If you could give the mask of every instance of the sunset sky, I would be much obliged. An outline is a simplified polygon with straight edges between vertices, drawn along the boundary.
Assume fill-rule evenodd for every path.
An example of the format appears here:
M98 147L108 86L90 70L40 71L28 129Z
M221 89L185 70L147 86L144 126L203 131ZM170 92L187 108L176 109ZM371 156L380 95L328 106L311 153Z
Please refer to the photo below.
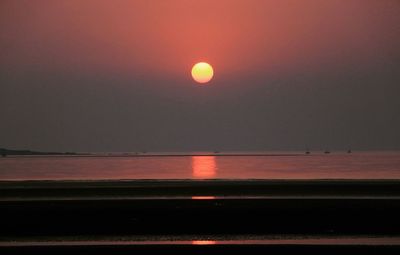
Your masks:
M144 0L140 1L68 0L1 0L0 5L0 147L52 151L176 151L253 150L358 149L400 149L400 0L281 0L277 1L249 0ZM214 78L206 85L200 85L192 80L191 69L194 64L202 61L210 63L214 69Z

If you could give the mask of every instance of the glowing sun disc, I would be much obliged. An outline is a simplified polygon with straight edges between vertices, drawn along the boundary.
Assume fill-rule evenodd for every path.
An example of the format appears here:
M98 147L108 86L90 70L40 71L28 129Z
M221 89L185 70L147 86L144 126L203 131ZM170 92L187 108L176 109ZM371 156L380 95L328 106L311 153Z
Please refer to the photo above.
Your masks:
M192 67L191 73L194 80L199 83L205 83L209 82L212 78L214 74L214 73L213 69L211 65L205 62L199 62Z

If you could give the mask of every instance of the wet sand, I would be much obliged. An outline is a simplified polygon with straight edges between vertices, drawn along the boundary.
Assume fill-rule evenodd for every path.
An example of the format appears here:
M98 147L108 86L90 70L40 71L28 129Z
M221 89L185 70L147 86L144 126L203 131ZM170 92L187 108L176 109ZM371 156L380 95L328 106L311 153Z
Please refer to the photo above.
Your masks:
M74 197L78 198L89 197L105 198L112 197L116 198L121 197L137 197L141 196L152 197L195 196L270 196L338 196L350 197L348 196L373 197L379 196L386 197L393 197L400 196L400 180L353 180L349 179L305 180L228 180L219 179L199 180L191 180L116 180L90 181L86 180L78 181L0 181L0 200L18 198L26 199L31 198L51 198Z
M344 254L350 254L377 255L390 254L397 255L399 252L399 247L396 245L388 245L384 246L380 245L326 245L292 244L271 244L267 245L259 244L242 244L200 245L184 244L180 245L172 244L165 244L163 245L61 245L21 246L0 247L1 254L18 255L32 254L51 255L57 254L64 255L70 254L79 255L100 255L123 254L162 254L166 255L195 254L230 254L235 255L252 254L256 255L260 254L308 254L312 255L317 254L331 255Z
M159 181L144 180L140 181L46 181L0 182L0 209L3 221L0 231L0 251L17 252L13 254L28 254L32 251L62 254L97 254L108 249L112 253L122 254L132 252L172 254L211 252L230 254L266 252L290 251L325 252L353 251L368 254L376 248L381 255L399 248L400 226L400 182L396 180L275 180L271 181L261 180L207 180L201 181L179 180ZM217 236L222 237L218 242L204 248L185 243L149 244L144 246L137 243L104 244L92 243L74 243L65 247L66 243L50 246L53 240L70 240L76 237L84 241L103 240L111 237L118 239L139 239L143 242L158 236L194 236L193 241L198 236L208 236L207 240L215 241ZM344 242L312 243L270 243L266 242L252 243L240 242L237 237L246 236L247 240L263 236L262 240L267 241L265 236L293 236L292 240L299 240L307 236L322 236L336 240L347 240L343 236L384 238L391 238L391 243L375 243L353 244ZM17 246L23 242L46 240L35 245ZM237 241L235 243L223 243L226 236ZM15 242L16 245L3 245Z

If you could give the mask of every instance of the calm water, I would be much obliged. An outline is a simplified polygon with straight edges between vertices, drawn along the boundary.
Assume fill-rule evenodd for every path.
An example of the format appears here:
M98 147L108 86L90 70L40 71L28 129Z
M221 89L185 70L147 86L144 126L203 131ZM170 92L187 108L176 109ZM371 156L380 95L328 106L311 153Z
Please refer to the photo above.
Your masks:
M0 158L0 180L72 180L83 179L90 180L113 179L400 179L400 152L393 152L389 153L363 153L341 154L314 154L307 156L204 156L166 157L14 157Z

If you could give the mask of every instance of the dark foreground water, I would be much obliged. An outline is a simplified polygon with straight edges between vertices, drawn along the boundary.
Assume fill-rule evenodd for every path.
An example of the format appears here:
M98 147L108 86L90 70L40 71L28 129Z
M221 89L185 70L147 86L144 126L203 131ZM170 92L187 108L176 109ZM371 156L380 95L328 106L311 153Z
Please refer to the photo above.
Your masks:
M0 180L68 180L139 179L400 179L400 152L366 152L362 153L334 153L328 154L316 153L309 155L291 155L281 156L277 155L261 156L219 156L215 155L191 156L130 156L119 157L113 156L83 157L45 157L41 156L23 157L12 157L0 158Z

